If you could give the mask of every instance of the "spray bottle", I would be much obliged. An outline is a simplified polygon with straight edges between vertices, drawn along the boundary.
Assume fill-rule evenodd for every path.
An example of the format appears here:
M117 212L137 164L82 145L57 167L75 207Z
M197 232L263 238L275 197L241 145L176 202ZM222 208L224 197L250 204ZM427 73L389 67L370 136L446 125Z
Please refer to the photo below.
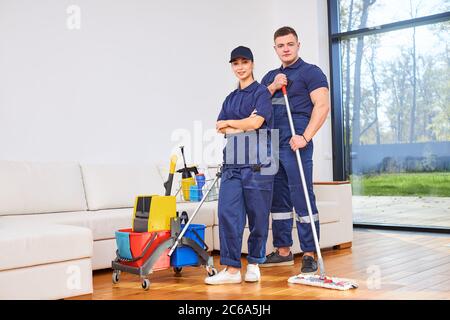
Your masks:
M180 147L183 159L184 164L184 168L180 169L176 172L181 173L182 173L182 187L183 197L185 201L190 201L190 187L195 184L195 180L193 176L192 177L192 173L197 174L198 174L197 166L187 167L185 159L184 150L184 146L182 146Z

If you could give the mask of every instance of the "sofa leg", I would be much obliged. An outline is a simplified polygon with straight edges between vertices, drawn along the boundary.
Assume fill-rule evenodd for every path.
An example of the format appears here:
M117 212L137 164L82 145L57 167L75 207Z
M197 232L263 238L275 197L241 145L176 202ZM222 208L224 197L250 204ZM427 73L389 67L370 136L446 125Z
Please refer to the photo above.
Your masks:
M345 243L344 243L334 246L333 249L339 250L343 249L347 249L352 247L352 242L347 242Z

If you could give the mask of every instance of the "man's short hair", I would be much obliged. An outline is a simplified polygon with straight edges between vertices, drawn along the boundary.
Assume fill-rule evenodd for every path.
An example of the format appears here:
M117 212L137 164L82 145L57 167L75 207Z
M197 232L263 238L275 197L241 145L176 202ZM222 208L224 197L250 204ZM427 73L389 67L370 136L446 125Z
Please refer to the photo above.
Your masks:
M298 36L296 32L293 28L288 26L284 26L275 31L274 36L274 42L278 37L285 36L291 34L293 34L297 40L298 42Z

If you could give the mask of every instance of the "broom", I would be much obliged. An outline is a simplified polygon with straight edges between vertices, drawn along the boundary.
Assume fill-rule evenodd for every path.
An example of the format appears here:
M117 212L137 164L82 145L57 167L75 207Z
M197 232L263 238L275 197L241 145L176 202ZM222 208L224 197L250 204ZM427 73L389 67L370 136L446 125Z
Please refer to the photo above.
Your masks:
M295 151L305 197L315 245L318 258L318 263L320 271L320 275L299 274L299 275L288 278L288 283L301 284L339 290L346 290L358 287L358 284L352 280L334 277L327 277L325 274L325 269L319 245L316 228L314 221L307 187L299 149ZM295 131L286 89L284 85L282 89L292 136L296 135Z

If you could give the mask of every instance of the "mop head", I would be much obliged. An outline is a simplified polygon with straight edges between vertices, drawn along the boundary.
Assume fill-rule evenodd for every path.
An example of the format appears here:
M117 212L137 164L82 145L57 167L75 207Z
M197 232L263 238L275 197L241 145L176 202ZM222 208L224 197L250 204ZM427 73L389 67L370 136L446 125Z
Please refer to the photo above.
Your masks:
M309 285L314 286L331 289L342 290L347 290L351 289L358 288L358 284L350 279L346 279L333 277L322 277L319 275L313 275L299 274L299 275L291 277L288 280L289 283Z

